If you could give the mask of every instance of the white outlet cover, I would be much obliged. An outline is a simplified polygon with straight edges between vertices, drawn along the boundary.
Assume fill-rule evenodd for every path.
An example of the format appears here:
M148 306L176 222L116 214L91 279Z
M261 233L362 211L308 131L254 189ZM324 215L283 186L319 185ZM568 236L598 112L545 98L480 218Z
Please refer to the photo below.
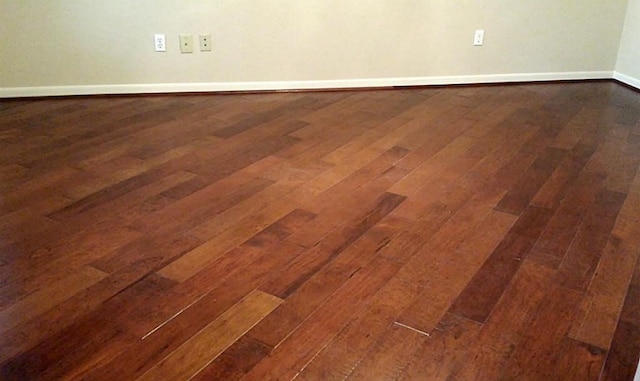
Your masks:
M165 34L154 34L154 41L155 51L158 52L165 52L166 50L166 39Z
M484 30L476 30L474 36L474 46L482 46L483 44L484 34Z

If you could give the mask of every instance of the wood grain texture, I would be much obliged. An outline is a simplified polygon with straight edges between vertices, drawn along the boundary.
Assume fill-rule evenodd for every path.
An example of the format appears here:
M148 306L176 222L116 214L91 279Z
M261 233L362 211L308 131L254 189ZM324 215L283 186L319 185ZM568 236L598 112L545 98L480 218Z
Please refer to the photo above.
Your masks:
M298 376L301 380L341 380L350 375L370 350L383 336L387 329L392 326L397 316L418 292L420 287L402 280L395 278L390 281L374 296L369 304L359 317L353 321L338 334L304 369Z
M458 297L451 308L451 312L456 313L475 321L484 322L505 290L547 223L551 215L551 211L540 208L531 207L524 212L505 236L498 246L491 254Z
M409 88L361 91L89 97L0 101L0 378L4 380L358 380L631 380L640 355L640 94L609 80L563 83Z
M197 333L157 364L142 375L138 380L156 380L164 378L175 379L189 379L196 374L236 341L253 326L280 304L283 300L256 290L228 310Z

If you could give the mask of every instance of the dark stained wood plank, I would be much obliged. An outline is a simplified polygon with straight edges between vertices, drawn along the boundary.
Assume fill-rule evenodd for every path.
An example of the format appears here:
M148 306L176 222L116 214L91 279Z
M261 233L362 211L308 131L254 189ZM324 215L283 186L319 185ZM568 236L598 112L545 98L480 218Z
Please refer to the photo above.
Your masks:
M551 216L551 211L541 208L529 207L524 212L477 273L458 297L452 306L450 311L475 321L484 322L494 307L549 220Z
M220 181L206 187L180 200L170 203L166 207L142 217L144 224L136 222L133 223L141 225L139 229L149 231L169 231L168 226L178 231L186 231L208 220L209 216L219 214L249 198L275 183L274 181L257 177L247 179L239 178L232 181ZM147 220L151 220L150 224Z
M242 377L258 363L268 356L271 349L268 345L259 342L246 336L243 336L191 379L197 381L220 380L234 381L238 380Z
M450 376L446 379L457 380L466 380L470 379L481 380L499 379L514 351L522 337L520 332L527 329L529 321L547 294L552 283L555 271L536 264L527 259L514 278L511 285L500 300L492 313L482 327L476 338L470 345L464 355L453 363Z
M514 216L500 212L495 211L482 221L482 225L475 228L471 235L454 249L455 256L445 255L451 251L445 250L422 250L401 269L399 276L425 286L421 292L399 317L398 321L404 325L423 332L431 333L459 295L478 271L482 268L483 264L496 248L502 238L514 223Z
M596 198L593 208L585 218L571 244L559 268L559 276L564 286L581 291L586 289L592 278L609 235L614 226L617 216L627 195L616 192L602 191Z
M365 213L354 218L345 225L334 230L317 245L303 254L300 260L295 261L282 271L282 275L263 288L264 291L285 298L292 293L318 271L335 258L363 234L393 210L403 201L404 197L389 193L385 193L377 199L372 208Z
M63 302L75 294L88 288L94 284L105 278L107 274L89 266L77 270L78 272L51 284L47 288L43 288L30 294L19 301L12 304L0 311L0 320L3 324L0 328L0 334L3 334L15 326L33 319L52 308L56 305Z
M230 138L238 134L242 133L281 116L284 110L290 111L293 110L299 110L293 113L297 117L302 117L307 114L322 108L330 103L312 96L302 96L299 98L282 104L266 112L256 114L249 118L244 119L221 129L216 130L213 135L223 138ZM299 112L302 108L305 112L303 113Z
M525 210L533 198L564 158L567 153L563 150L552 148L546 148L544 152L535 160L525 173L521 176L519 181L512 187L496 207L497 210L519 215Z
M292 332L314 311L346 282L361 269L351 265L330 265L316 273L294 290L286 290L286 303L275 310L248 333L248 336L272 347L276 347ZM270 290L271 284L260 287L263 290Z
M567 193L566 197L555 212L551 219L539 238L535 245L535 249L541 251L558 258L563 258L581 224L584 217L593 205L596 197L602 186L604 176L597 174L587 173L583 172L575 182L571 189Z
M590 158L594 151L592 147L578 144L567 155L550 176L543 186L540 188L531 201L531 205L554 210L560 205L566 195L568 189L573 183Z
M628 136L623 144L617 144L617 154L610 166L609 175L605 181L604 185L606 189L626 194L628 193L632 182L638 171L640 164L640 136L632 134Z
M632 126L636 125L640 119L640 112L637 108L631 107L624 107L620 112L616 120L615 119L616 123Z
M7 379L58 379L63 376L78 376L91 369L94 363L101 358L112 356L117 353L124 342L134 340L132 333L127 327L134 328L137 322L131 319L131 312L144 304L144 300L148 298L152 299L173 286L173 282L152 276L134 285L82 319L43 341L33 348L4 363L0 370L0 374ZM104 346L107 341L110 345Z
M636 261L634 271L624 302L603 370L601 379L606 381L613 380L631 380L633 379L640 355L640 261Z
M59 242L53 242L49 245L26 255L22 252L17 252L23 256L16 258L11 258L13 272L5 281L0 288L0 305L5 306L16 299L37 291L49 284L54 284L68 276L102 255L140 237L139 233L129 228L98 229L66 239ZM75 249L69 249L69 245Z
M103 303L142 279L149 271L136 265L135 270L128 270L107 277L87 289L76 294L38 317L27 322L23 322L0 337L0 361L4 362L13 357L32 348L47 338L58 333L93 311L99 308Z
M367 225L371 226L376 223L376 216L382 217L389 213L404 201L406 197L386 192L390 185L405 175L406 171L396 167L392 167L346 196L336 201L329 202L321 209L314 208L310 205L306 205L313 211L322 212L313 222L294 233L286 240L304 247L312 247L317 244L333 231L350 228L346 227L352 225L351 229L359 229L364 233ZM354 215L369 219L368 224L364 219L360 222L361 228L357 228L352 220ZM357 202L364 194L374 195L378 199ZM382 212L375 212L377 203Z
M580 309L569 333L570 337L588 344L607 349L610 345L624 301L625 290L627 290L633 274L634 265L638 257L637 249L640 245L640 226L637 222L619 218L603 251L596 270L587 290Z

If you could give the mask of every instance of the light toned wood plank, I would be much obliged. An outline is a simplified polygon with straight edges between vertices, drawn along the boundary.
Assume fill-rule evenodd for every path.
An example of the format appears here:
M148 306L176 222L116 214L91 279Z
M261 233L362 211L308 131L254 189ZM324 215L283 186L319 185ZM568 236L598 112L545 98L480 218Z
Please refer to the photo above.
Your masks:
M189 379L194 376L274 309L283 302L280 298L258 291L254 291L207 326L136 380L183 379Z
M235 247L248 240L253 236L290 212L295 209L295 205L287 197L283 197L261 208L256 208L255 212L246 217L236 224L220 234L187 253L158 271L159 275L181 282L191 277L222 254L226 253Z

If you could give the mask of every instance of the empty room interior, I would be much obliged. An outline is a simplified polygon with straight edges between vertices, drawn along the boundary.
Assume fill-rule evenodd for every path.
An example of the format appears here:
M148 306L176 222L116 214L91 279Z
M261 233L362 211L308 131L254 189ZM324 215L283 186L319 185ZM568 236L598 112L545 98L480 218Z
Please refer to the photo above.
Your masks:
M0 380L292 380L441 381L484 380L636 381L640 347L640 0L527 1L371 0L139 0L0 0Z

